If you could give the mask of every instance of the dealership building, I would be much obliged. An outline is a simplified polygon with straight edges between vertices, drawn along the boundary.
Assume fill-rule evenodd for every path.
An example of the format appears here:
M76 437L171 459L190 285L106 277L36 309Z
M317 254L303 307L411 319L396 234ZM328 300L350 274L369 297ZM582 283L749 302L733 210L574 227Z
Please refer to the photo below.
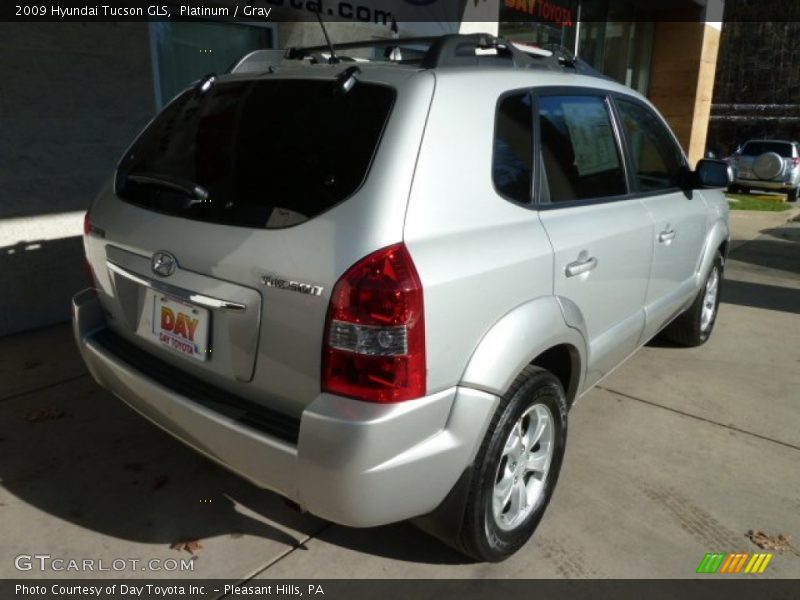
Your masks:
M254 15L252 21L231 23L217 12L188 21L128 22L60 22L0 23L0 52L12 59L0 63L0 74L6 83L0 102L3 165L0 178L5 193L0 206L0 284L5 294L0 309L0 336L69 319L69 297L86 284L80 235L82 215L103 183L109 179L119 155L156 110L187 84L208 73L225 71L238 57L253 49L322 44L320 25L307 14L292 22L276 8L270 17ZM604 73L646 95L663 112L694 164L705 151L721 28L723 0L525 0L362 0L361 4L339 0L322 0L322 6L336 16L327 23L332 41L478 31L502 35L514 41L566 47ZM250 6L277 6L282 0L255 0ZM399 7L412 12L396 14ZM220 8L233 5L220 0Z

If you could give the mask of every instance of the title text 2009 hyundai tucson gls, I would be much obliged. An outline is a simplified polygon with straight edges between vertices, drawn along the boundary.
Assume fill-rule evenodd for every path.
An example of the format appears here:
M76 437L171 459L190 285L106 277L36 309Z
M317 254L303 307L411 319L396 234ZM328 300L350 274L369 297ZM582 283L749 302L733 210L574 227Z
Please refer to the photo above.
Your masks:
M533 533L553 492L565 450L568 410L572 403L659 331L685 345L702 345L714 327L728 237L726 201L717 189L730 183L727 164L703 160L693 172L673 135L651 103L624 86L591 73L568 57L530 52L489 36L446 36L430 40L418 59L373 62L331 61L322 49L293 49L279 62L255 52L225 75L207 78L174 99L146 128L121 159L113 181L101 192L86 218L85 247L95 286L74 298L74 330L83 356L95 380L171 434L258 485L275 491L320 517L358 528L410 519L477 560L501 560L519 549ZM366 46L381 55L387 41Z

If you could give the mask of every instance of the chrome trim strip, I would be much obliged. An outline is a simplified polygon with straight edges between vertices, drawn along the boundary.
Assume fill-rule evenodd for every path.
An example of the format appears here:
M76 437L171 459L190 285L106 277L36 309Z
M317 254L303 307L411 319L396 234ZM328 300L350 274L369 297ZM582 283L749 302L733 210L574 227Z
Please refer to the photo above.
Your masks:
M189 302L211 309L218 309L236 311L242 311L246 310L246 305L239 303L212 297L183 290L179 288L153 281L138 275L110 261L106 261L108 269L134 282L151 289L164 293L176 296Z

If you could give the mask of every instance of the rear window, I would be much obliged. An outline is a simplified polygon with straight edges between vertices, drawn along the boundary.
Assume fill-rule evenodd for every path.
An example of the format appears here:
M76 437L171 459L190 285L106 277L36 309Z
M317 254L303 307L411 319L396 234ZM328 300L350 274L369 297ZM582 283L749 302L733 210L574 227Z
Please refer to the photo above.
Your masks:
M775 142L748 142L743 148L742 153L743 155L756 156L771 152L776 153L780 156L786 158L792 158L792 145L787 143Z
M527 92L504 97L498 105L496 116L493 163L493 180L496 188L500 193L517 202L529 203L531 199L531 187L533 143L533 121L531 95Z
M299 224L325 211L352 195L365 179L396 96L391 87L358 82L346 93L331 80L261 80L218 83L204 93L189 89L170 104L146 130L123 159L118 170L116 190L119 197L136 205L168 214L216 223L263 228L280 228Z

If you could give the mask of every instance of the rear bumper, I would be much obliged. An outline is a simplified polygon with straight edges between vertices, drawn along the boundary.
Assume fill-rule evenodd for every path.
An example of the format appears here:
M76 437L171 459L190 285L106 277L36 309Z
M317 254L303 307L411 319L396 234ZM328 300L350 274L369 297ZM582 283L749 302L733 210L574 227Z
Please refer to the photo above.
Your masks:
M735 178L733 182L734 185L755 189L771 190L778 191L788 191L797 187L797 184L790 181L778 181L756 180Z
M254 427L236 416L243 410L234 404L215 411L225 400L202 401L182 388L171 386L150 371L140 369L102 340L108 333L102 311L93 290L86 290L73 298L73 323L75 338L83 358L96 381L170 434L259 486L276 491L324 519L355 527L377 526L426 514L439 506L473 458L499 400L496 396L468 388L455 387L417 400L389 405L378 405L321 393L301 414L295 438L285 433L292 425ZM280 421L293 420L285 415Z

